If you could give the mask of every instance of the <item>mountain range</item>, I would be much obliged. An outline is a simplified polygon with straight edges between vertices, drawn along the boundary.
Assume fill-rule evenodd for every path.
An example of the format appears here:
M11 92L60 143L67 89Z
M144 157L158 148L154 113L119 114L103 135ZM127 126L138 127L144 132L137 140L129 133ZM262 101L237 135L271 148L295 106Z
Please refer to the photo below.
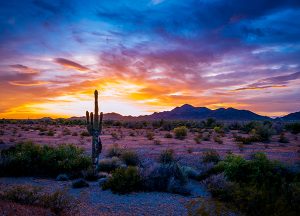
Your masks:
M273 120L272 118L265 116L259 115L255 113L248 110L241 110L233 108L221 108L214 110L204 107L196 107L186 104L179 107L177 107L169 111L158 112L154 112L153 114L134 117L135 116L123 116L117 113L108 113L104 114L104 119L109 120L129 120L127 121L133 120L137 121L138 120L157 120L161 119L170 120L200 120L210 118L214 118L218 120L236 120L240 121L259 120ZM291 121L296 121L300 120L300 112L295 112L297 113L292 113L282 117L277 118L274 120Z

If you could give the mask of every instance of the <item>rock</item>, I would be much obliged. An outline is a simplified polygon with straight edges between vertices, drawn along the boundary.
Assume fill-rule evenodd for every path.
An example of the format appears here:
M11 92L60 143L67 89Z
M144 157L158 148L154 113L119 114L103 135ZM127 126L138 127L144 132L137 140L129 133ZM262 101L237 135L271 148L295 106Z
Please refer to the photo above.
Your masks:
M68 175L64 174L60 174L56 177L56 181L68 181L69 179Z

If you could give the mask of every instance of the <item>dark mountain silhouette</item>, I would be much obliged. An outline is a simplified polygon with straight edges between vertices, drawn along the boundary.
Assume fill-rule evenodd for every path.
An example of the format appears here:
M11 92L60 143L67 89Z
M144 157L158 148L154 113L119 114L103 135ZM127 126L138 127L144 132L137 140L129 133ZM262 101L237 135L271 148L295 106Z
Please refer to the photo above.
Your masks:
M174 108L170 111L156 112L150 115L138 116L139 117L127 116L123 116L119 114L115 113L108 113L104 115L104 119L117 120L155 120L159 119L172 120L184 120L182 119L191 120L200 120L210 118L214 118L220 120L271 120L271 118L266 116L262 116L247 110L240 110L232 108L222 108L214 110L204 107L195 107L186 103L184 106Z
M291 113L287 115L280 118L279 119L283 121L300 121L300 111L298 112Z

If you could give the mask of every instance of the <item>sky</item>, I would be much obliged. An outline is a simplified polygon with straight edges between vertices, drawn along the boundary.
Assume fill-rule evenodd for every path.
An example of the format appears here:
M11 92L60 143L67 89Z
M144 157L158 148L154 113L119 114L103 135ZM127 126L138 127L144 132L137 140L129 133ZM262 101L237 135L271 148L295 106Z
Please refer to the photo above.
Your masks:
M262 115L279 116L292 112L300 111L300 0L152 0L29 0L0 0L0 118L28 118L84 116L86 110L93 111L93 91L98 88L100 110L104 112L115 112L125 115L139 115L166 110L186 104L214 109L222 107L233 107L239 109L247 109Z

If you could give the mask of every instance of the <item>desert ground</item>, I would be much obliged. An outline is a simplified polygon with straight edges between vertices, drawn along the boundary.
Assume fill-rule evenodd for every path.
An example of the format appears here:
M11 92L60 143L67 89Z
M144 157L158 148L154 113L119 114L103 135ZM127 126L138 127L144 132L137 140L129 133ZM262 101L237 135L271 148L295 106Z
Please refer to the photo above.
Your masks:
M285 132L285 136L289 141L285 143L279 142L279 134L273 135L269 142L255 142L248 145L243 145L235 140L234 136L246 136L237 130L229 130L219 136L222 141L215 141L216 132L212 129L205 129L201 132L211 134L209 140L204 140L196 141L198 131L189 130L187 136L183 139L176 139L173 132L165 131L158 129L133 129L116 126L110 126L103 129L101 137L103 148L100 158L105 158L109 149L115 146L124 149L135 151L140 157L144 164L151 164L158 160L159 156L163 150L169 149L173 149L178 163L183 165L192 167L200 172L203 167L201 160L203 152L212 149L216 150L222 158L231 153L240 155L248 159L254 152L264 152L270 159L280 161L288 165L294 165L300 162L300 138L299 134L293 134L289 132ZM98 182L91 182L90 187L86 188L75 189L71 187L73 181L56 181L55 179L27 177L16 178L12 177L0 177L0 189L12 187L18 185L27 185L40 187L46 191L58 189L66 190L80 202L78 215L188 215L188 211L186 207L189 203L200 198L208 198L212 196L201 183L196 181L191 181L188 186L192 192L189 196L184 196L176 194L160 192L136 192L125 195L121 195L113 194L110 190L102 191L99 187ZM40 145L58 146L64 144L73 144L84 149L87 155L91 155L91 137L86 132L86 126L82 125L78 125L70 126L66 125L24 124L1 124L0 149L6 149L20 142L29 140ZM48 211L34 207L27 208L23 211L24 206L15 204L3 202L0 206L0 214L5 215L35 215L31 212L40 212L36 215L51 215L52 213ZM166 138L166 134L172 134L172 138Z

